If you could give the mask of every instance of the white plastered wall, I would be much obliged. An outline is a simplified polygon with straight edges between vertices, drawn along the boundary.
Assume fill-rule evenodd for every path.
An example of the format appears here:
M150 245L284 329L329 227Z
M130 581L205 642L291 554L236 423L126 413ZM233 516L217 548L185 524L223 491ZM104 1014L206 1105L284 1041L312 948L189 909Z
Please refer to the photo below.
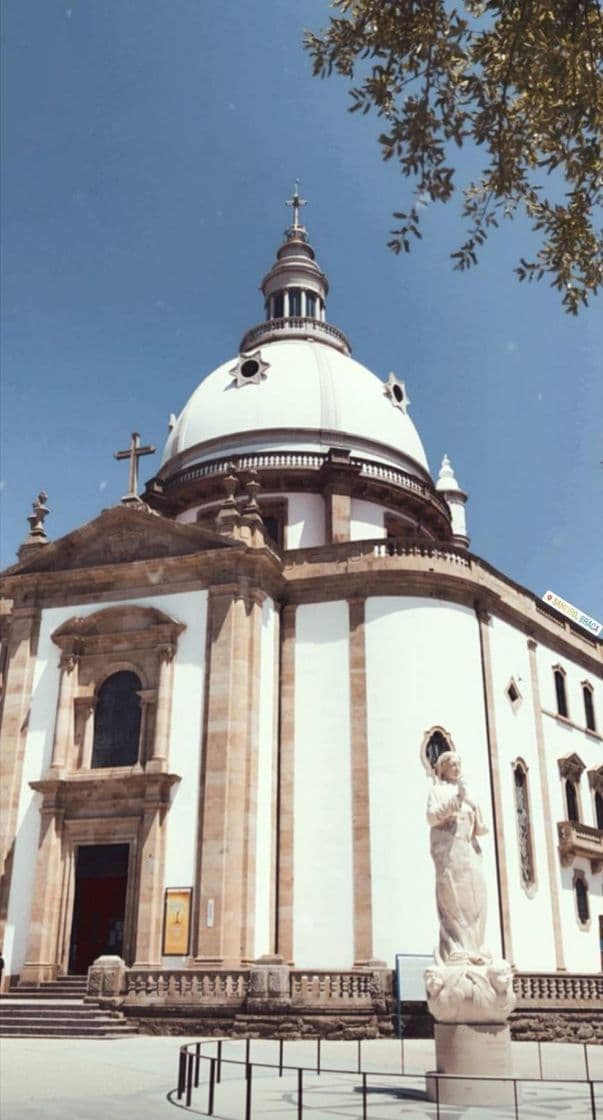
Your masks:
M361 540L380 539L386 536L384 524L385 511L384 507L370 501L352 498L351 503L350 528L350 540Z
M587 770L599 768L603 760L603 740L585 731L585 717L581 685L586 679L593 685L595 712L599 729L603 721L603 685L600 679L550 649L538 645L537 658L545 745L551 800L552 819L550 825L557 851L557 822L568 819L562 779L559 772L558 760L569 754L577 754L586 766L578 788L582 823L592 827L596 825L593 796L588 783ZM570 971L600 971L600 956L598 922L603 913L603 872L592 873L589 860L577 859L570 868L562 868L557 856L557 863L560 886L561 925L566 968ZM577 919L575 893L573 885L574 871L583 870L589 893L590 923L588 928L581 927ZM557 709L553 673L558 665L565 670L569 722L554 718Z
M529 653L526 636L494 616L491 621L490 640L494 694L494 716L499 752L499 773L503 809L504 853L507 875L514 966L523 971L555 970L556 965L550 889L546 845L546 830L550 827L543 814L541 778L531 682ZM521 881L513 764L519 757L525 762L532 829L534 863L536 880L534 888L527 893ZM521 696L519 702L512 706L507 694L507 689L512 680Z
M290 549L312 547L324 545L326 540L326 520L325 503L323 498L320 494L292 493L287 496L288 508L288 522L286 534L286 548Z
M56 628L73 616L83 617L103 608L130 605L157 608L184 625L174 662L174 683L169 762L170 770L182 777L175 789L167 824L166 885L181 886L192 885L196 844L207 603L207 591L197 591L99 603L77 604L43 611L33 683L32 698L22 777L17 823L14 863L3 953L8 973L18 973L22 966L26 950L39 837L41 796L30 789L29 782L41 779L50 766L59 680L59 651L50 638Z
M267 599L262 606L261 670L258 748L256 859L255 882L256 893L254 937L254 958L272 952L274 940L273 903L273 883L275 851L275 759L277 643L278 637L278 616L271 600Z
M294 809L294 959L297 967L350 968L354 961L350 726L349 697L349 611L347 601L298 606L296 617Z
M490 832L482 841L489 900L486 940L493 952L500 952L499 911L478 624L475 613L468 608L438 600L391 596L366 600L367 707L368 730L373 934L373 954L393 966L395 953L431 954L438 938L434 871L429 849L429 831L425 811L431 781L420 760L420 749L426 732L436 724L448 730L462 759L464 773L481 806Z

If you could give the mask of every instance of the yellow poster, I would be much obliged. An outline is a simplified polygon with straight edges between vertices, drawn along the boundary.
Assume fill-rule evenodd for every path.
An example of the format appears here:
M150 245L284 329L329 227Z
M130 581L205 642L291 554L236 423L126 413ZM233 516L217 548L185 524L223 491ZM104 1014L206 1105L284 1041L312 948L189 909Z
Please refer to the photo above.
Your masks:
M192 888L167 888L165 894L164 926L163 941L163 955L187 955L189 951Z

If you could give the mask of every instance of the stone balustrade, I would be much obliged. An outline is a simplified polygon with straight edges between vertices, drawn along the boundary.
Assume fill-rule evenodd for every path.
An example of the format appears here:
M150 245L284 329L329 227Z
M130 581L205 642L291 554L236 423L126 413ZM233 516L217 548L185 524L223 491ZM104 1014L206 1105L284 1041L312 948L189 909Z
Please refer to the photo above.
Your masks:
M326 1010L334 1013L393 1010L394 974L390 969L379 967L340 971L291 969L278 957L263 958L244 969L130 969L117 957L101 957L91 966L88 976L88 995L109 998L127 1008L178 1007L221 1008L224 1012L259 1008L262 1002L269 1003L276 1014L275 1002L291 1012ZM603 974L517 973L514 977L514 988L520 1009L566 1009L599 1011L603 1009Z
M562 821L557 824L560 858L563 866L570 866L578 856L590 860L592 872L596 873L603 868L603 830L586 825L580 822L570 821Z
M518 1006L545 1007L566 1007L576 1009L583 1007L596 1009L603 1008L603 974L569 974L565 975L556 973L517 973L514 978L514 988L518 998Z

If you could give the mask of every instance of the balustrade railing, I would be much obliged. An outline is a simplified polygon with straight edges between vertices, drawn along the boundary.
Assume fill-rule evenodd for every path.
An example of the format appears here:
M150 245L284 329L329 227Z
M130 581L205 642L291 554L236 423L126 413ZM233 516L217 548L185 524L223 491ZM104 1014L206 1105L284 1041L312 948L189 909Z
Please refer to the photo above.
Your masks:
M346 336L340 329L327 322L310 317L292 316L267 320L248 330L241 340L240 350L244 353L261 340L276 335L277 337L287 334L316 337L320 339L323 335L331 342L335 342L338 348L348 354L350 353L350 346Z
M546 973L519 973L514 978L514 989L521 1002L536 1005L553 1002L575 1008L577 1002L587 1001L591 1004L596 1003L603 1004L603 974L570 974L566 975Z

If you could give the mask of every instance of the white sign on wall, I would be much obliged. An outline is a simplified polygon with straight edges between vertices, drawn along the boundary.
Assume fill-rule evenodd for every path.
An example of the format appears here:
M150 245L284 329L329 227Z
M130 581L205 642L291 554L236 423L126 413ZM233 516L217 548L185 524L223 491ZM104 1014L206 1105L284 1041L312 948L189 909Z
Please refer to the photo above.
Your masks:
M602 624L598 622L551 591L547 591L543 596L543 601L557 610L573 621L587 630L595 636L599 635L602 629Z

